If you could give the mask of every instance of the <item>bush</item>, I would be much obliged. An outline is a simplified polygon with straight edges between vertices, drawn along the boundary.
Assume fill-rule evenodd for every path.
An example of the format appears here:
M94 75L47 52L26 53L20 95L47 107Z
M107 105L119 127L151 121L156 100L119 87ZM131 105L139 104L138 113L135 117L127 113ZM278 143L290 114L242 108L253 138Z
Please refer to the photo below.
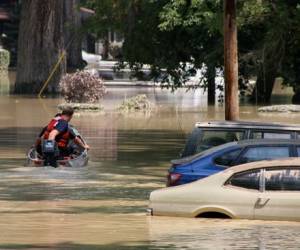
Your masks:
M4 49L0 49L0 70L7 70L10 62L10 55L9 51Z
M67 74L61 79L60 84L61 92L66 102L71 103L69 102L76 103L97 103L102 98L105 93L105 88L103 84L103 80L100 78L93 75L88 72L84 71L78 71L72 74Z

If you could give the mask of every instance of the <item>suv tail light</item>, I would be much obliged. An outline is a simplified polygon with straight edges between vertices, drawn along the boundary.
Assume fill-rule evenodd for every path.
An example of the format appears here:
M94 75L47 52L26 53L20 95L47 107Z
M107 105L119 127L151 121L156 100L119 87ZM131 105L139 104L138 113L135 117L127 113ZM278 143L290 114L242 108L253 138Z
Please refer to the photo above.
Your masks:
M178 173L169 173L167 179L167 184L168 188L170 186L176 186L182 175Z

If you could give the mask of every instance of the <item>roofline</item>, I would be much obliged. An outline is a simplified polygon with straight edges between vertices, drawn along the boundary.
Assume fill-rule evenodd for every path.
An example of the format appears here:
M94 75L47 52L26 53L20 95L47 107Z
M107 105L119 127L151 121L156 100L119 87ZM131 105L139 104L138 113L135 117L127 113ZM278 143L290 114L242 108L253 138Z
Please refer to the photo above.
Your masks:
M280 145L287 145L285 144L294 145L300 145L300 140L298 139L246 139L248 140L244 140L236 141L237 145L256 145L258 144L262 146L267 145L275 145L273 146ZM226 144L230 145L231 142L224 144L221 145L226 145Z
M253 162L239 165L232 167L229 168L224 171L224 173L230 172L232 173L236 173L254 169L267 168L294 167L299 167L300 169L300 157L292 157L290 158L286 158L274 160L268 160Z
M228 142L224 144L219 145L206 150L193 155L192 155L182 158L170 160L172 164L180 164L190 163L200 158L207 157L209 154L218 152L218 151L223 150L230 148L232 149L234 147L244 148L248 146L264 146L273 145L274 147L284 145L300 145L300 140L298 139L247 139L249 140L244 140ZM209 153L204 152L209 151Z
M214 127L221 126L225 128L241 128L241 126L246 129L258 127L265 129L274 129L274 130L278 129L282 129L294 131L300 131L300 126L299 126L295 124L289 124L269 123L258 122L238 121L209 121L205 122L197 122L195 125L196 128L203 127Z

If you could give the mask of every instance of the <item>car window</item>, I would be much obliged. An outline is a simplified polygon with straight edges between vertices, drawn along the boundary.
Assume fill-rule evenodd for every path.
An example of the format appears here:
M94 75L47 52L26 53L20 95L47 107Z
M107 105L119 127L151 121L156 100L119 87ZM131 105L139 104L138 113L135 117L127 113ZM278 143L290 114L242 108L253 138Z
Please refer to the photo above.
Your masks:
M287 132L275 132L257 131L253 131L251 137L253 139L291 139L292 137L291 133Z
M299 158L300 156L300 147L298 145L297 147L297 154Z
M225 185L229 185L243 188L250 189L259 190L260 177L261 173L260 169L256 169L258 170L252 170L234 174L226 183Z
M196 154L197 141L198 142L200 140L201 136L201 129L199 128L195 128L189 136L187 142L181 155L182 158L187 157Z
M290 157L289 156L289 147L287 146L261 146L257 147L249 147L241 157L239 161L240 164L245 163L263 160L267 160Z
M203 130L202 135L197 142L195 153L199 153L210 148L227 143L229 142L242 140L244 136L244 131L224 130Z
M286 168L282 169L267 169L265 172L265 190L268 191L300 191L300 169L290 168Z
M220 156L215 158L214 162L216 163L214 164L225 166L233 166L234 161L239 155L242 149L238 149L228 152L226 152Z

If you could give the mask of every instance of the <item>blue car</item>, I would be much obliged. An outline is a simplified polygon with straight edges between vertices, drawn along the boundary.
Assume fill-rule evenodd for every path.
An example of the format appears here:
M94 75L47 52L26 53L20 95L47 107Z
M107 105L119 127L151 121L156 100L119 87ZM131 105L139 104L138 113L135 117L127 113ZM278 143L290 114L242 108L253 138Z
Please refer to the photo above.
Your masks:
M172 166L169 170L167 186L173 186L180 185L192 182L206 177L224 170L229 167L237 165L256 161L278 159L278 158L299 157L300 155L300 140L279 140L281 139L271 140L260 139L258 140L244 140L227 143L207 150L195 155L172 161Z

